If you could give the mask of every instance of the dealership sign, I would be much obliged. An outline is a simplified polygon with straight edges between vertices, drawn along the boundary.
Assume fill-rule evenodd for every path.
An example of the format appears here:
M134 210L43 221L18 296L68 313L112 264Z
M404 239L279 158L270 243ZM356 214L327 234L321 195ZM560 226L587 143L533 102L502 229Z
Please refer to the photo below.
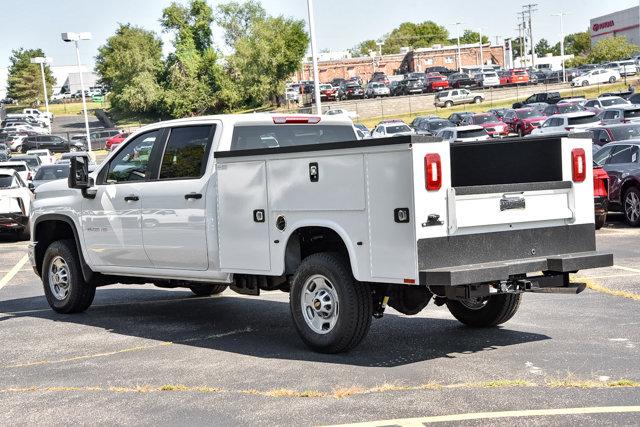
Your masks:
M615 24L614 20L608 20L610 21L606 21L595 23L593 24L592 29L593 32L597 32L603 29L611 28L615 26Z

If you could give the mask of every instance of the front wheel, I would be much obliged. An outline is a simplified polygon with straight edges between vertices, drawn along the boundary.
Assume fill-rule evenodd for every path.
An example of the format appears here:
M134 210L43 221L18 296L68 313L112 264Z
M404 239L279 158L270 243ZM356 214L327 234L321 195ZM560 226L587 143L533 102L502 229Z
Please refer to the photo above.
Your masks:
M606 221L606 217L607 217L606 213L601 215L596 216L595 221L595 229L598 230L599 230L605 225Z
M589 84L590 83L586 80L584 80L581 85L584 87L588 86Z
M56 312L65 314L83 312L92 304L95 294L95 287L85 282L82 274L78 252L75 245L75 241L71 239L66 239L53 242L46 250L43 261L41 274L46 298L51 308Z
M623 205L625 220L630 226L636 227L640 225L640 189L633 187L624 192Z
M444 105L446 107L444 108L449 108L453 106L453 102L451 101L446 101Z
M73 146L72 145L69 149L70 152L75 152L77 151L77 147Z
M615 76L611 76L608 81L610 82L608 83L615 83L616 79L616 77Z
M462 300L448 300L446 303L451 314L459 321L466 325L473 327L492 327L506 322L514 316L520 304L522 294L500 294L482 298L473 298Z
M293 278L290 296L290 309L295 326L305 344L316 351L324 353L338 353L347 351L359 344L368 332L372 317L372 296L368 284L356 281L353 276L348 262L337 253L324 252L313 254L303 260Z

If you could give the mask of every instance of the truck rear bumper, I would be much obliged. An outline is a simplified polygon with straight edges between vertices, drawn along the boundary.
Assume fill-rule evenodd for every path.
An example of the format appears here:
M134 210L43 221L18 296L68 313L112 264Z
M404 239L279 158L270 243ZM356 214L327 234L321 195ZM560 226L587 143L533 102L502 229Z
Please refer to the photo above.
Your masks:
M572 272L585 269L605 267L613 265L613 254L591 251L587 252L570 253L536 258L507 260L484 263L463 265L452 267L443 267L420 271L420 284L430 286L453 286L487 282L508 280L511 276L542 271L561 273Z

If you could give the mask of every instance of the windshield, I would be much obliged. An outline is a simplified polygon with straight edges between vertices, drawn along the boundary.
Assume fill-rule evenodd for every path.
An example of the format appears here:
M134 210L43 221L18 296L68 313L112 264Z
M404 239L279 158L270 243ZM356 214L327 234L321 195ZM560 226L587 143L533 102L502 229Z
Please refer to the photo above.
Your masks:
M568 124L571 125L577 125L588 124L598 122L601 120L596 116L586 116L584 117L574 117L568 118Z
M457 136L458 139L483 137L483 136L487 135L486 131L483 129L473 129L469 130L466 130L458 131Z
M12 169L18 172L22 172L27 171L27 166L25 165L10 165L0 164L0 168Z
M431 130L435 131L445 127L452 127L454 126L451 122L444 120L440 121L432 121L421 124L420 129L424 129Z
M411 128L409 126L405 125L396 125L392 126L387 126L386 128L387 134L392 134L404 132L411 132Z
M625 104L627 103L624 99L620 98L612 98L608 99L605 99L601 100L601 105L605 107L609 106Z
M320 90L328 90L332 89L332 86L327 84L322 84L324 85L320 85Z
M231 150L263 149L267 148L288 147L304 145L318 144L353 141L355 138L355 133L351 125L289 125L276 126L270 125L261 126L259 125L236 125L233 133L231 145Z
M558 104L557 107L559 113L562 114L583 111L584 109L583 107L576 104Z
M496 116L487 114L488 115L481 115L473 116L472 120L473 124L477 124L490 123L498 122L499 120Z
M625 110L624 113L624 117L627 118L636 118L640 117L640 109L635 109L631 110Z
M36 168L41 165L38 157L21 157L14 159L12 157L12 160L18 160L26 162L28 166L32 168Z
M19 184L15 177L11 175L0 175L0 188L6 189L19 187Z
M612 127L608 129L612 133L614 141L626 140L634 138L640 137L640 125L630 125L628 126Z
M47 166L41 167L35 175L34 180L41 180L46 181L67 178L69 174L69 165L56 165L54 166Z
M538 111L532 109L530 110L516 110L517 117L521 119L531 117L536 117L541 115Z

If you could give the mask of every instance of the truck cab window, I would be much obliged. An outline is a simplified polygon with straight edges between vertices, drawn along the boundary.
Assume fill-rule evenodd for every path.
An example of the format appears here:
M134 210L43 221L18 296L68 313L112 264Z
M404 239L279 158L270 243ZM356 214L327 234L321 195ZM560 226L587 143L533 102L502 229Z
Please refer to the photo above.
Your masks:
M211 130L211 126L189 126L191 127L172 128L163 154L159 177L161 179L198 178L202 176L206 168L207 160L211 142L210 134Z
M156 130L141 135L132 140L118 152L116 156L110 161L108 172L106 179L106 183L115 183L137 181L141 181L145 179L152 149L160 134L160 130Z

